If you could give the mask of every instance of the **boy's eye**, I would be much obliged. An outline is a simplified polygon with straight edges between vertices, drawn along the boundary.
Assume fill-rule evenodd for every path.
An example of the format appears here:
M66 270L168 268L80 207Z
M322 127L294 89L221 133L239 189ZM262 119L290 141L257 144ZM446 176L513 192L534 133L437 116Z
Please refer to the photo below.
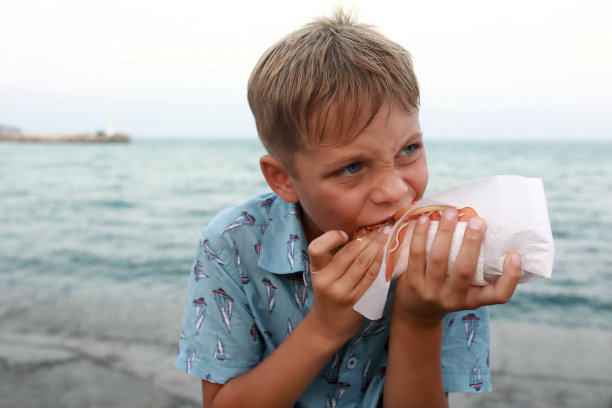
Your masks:
M352 175L357 173L362 167L361 163L357 162L355 162L346 166L340 170L338 171L338 175Z

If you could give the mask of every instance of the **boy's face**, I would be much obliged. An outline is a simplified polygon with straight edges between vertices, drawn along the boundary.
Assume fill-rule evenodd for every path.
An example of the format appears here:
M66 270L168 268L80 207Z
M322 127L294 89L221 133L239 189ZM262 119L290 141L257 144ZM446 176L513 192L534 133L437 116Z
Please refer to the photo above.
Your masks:
M408 113L396 102L389 112L389 104L383 104L369 125L349 144L339 147L319 145L296 154L294 164L298 177L290 177L290 181L303 209L303 223L309 242L326 231L334 229L342 230L350 234L361 227L380 223L388 219L401 208L422 197L428 181L428 172L418 113Z

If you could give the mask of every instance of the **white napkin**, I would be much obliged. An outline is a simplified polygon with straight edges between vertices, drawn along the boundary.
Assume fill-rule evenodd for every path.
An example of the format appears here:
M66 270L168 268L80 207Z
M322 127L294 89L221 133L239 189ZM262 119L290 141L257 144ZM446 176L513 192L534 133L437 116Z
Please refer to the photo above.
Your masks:
M414 205L413 209L434 205L448 205L456 208L471 207L486 221L487 227L480 254L473 284L482 285L495 282L502 273L504 260L507 254L513 251L521 255L522 263L522 276L520 282L525 283L540 277L551 278L554 253L554 247L542 181L536 178L526 178L518 176L494 176L449 189L426 197ZM385 277L386 264L384 260L377 277L353 308L370 320L375 320L381 318L388 293L389 285ZM405 270L408 261L411 231L407 231L393 274L396 279ZM449 272L451 271L461 244L467 223L458 221L449 256ZM438 221L432 221L428 234L427 247L428 252L437 230ZM388 250L393 232L392 232L384 250ZM394 228L400 225L399 221Z

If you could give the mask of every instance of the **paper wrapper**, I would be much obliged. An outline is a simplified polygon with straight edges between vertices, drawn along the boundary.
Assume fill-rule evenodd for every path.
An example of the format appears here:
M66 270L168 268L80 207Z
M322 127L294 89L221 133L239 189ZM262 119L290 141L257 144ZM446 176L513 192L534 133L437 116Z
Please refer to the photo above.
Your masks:
M448 205L456 208L471 207L486 221L487 225L473 284L480 285L496 282L502 272L504 260L509 252L517 252L522 258L522 275L519 283L528 282L537 278L550 278L552 273L554 247L542 181L535 178L526 178L518 176L495 176L476 181L425 197L414 205L413 209L434 205ZM370 287L353 308L371 321L381 318L388 293L390 282L385 279L386 262L383 260L379 273ZM455 231L451 251L449 255L449 272L451 271L463 238L467 222L459 222ZM407 265L411 232L406 234L399 257L396 262L394 275L396 278ZM427 241L427 253L434 238L438 222L432 220ZM385 247L385 253L389 250L392 233ZM398 222L394 229L402 223Z

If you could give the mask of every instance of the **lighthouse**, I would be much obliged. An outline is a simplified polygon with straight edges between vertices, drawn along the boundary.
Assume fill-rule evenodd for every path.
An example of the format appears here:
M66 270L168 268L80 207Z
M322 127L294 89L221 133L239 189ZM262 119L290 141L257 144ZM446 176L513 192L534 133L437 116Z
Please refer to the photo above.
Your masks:
M111 137L115 136L115 128L114 124L112 120L109 120L107 124L106 135L107 137Z

